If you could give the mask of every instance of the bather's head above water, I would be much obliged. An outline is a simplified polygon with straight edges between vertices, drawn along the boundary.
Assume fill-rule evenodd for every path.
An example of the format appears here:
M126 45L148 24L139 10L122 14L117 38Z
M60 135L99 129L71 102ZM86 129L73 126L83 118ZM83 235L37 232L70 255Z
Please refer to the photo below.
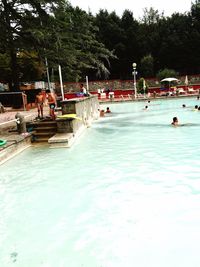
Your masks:
M172 123L171 124L175 126L178 125L178 118L177 117L173 117Z

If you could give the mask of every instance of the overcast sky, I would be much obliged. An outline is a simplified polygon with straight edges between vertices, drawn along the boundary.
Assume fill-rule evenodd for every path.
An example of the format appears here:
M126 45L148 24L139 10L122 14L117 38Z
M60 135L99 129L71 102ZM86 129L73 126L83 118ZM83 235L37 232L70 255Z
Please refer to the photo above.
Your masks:
M176 12L183 13L189 11L190 11L191 6L191 2L193 2L196 0L173 0L175 1L169 0L69 0L69 1L72 5L73 6L78 6L82 9L86 11L90 10L94 16L97 12L98 14L99 9L106 9L110 12L114 11L120 16L121 16L124 10L128 9L133 12L133 14L134 18L138 19L142 17L143 15L143 9L152 7L160 13L163 11L165 16L169 16L173 13Z

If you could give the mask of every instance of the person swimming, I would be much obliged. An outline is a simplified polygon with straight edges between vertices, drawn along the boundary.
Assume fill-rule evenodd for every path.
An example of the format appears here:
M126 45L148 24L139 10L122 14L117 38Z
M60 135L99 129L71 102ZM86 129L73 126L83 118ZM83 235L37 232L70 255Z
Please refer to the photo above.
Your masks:
M111 111L109 107L108 106L105 113L111 113Z
M177 117L173 117L173 121L172 121L171 125L176 126L193 126L196 124L189 123L179 124L178 118Z
M193 111L198 111L198 105L195 105L194 109L191 110Z
M177 126L178 124L178 118L177 117L173 117L173 121L172 121L171 125Z
M147 104L143 109L143 110L147 110L148 108Z

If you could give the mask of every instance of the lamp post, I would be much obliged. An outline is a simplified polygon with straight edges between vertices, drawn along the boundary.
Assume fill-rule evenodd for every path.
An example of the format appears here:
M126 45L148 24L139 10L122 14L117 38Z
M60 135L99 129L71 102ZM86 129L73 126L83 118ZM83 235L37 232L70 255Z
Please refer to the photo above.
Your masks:
M136 79L136 74L137 74L136 70L137 64L135 63L132 64L133 70L132 74L134 78L134 94L135 100L137 98L137 94Z

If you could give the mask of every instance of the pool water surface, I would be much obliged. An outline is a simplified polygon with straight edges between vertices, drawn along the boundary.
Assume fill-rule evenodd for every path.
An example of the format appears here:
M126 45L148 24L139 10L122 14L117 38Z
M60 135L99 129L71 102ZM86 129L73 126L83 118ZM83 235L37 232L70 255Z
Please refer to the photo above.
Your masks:
M87 129L74 146L69 149L50 149L46 147L34 147L26 150L0 167L0 267L112 267L200 267L199 251L200 229L200 169L199 165L200 147L200 111L193 111L195 105L200 103L194 98L179 99L151 101L147 110L143 110L146 102L114 104L109 104L112 113L93 123L92 127ZM180 123L186 125L181 127L172 127L171 123L174 116L178 116ZM182 108L182 104L186 104L186 108Z

